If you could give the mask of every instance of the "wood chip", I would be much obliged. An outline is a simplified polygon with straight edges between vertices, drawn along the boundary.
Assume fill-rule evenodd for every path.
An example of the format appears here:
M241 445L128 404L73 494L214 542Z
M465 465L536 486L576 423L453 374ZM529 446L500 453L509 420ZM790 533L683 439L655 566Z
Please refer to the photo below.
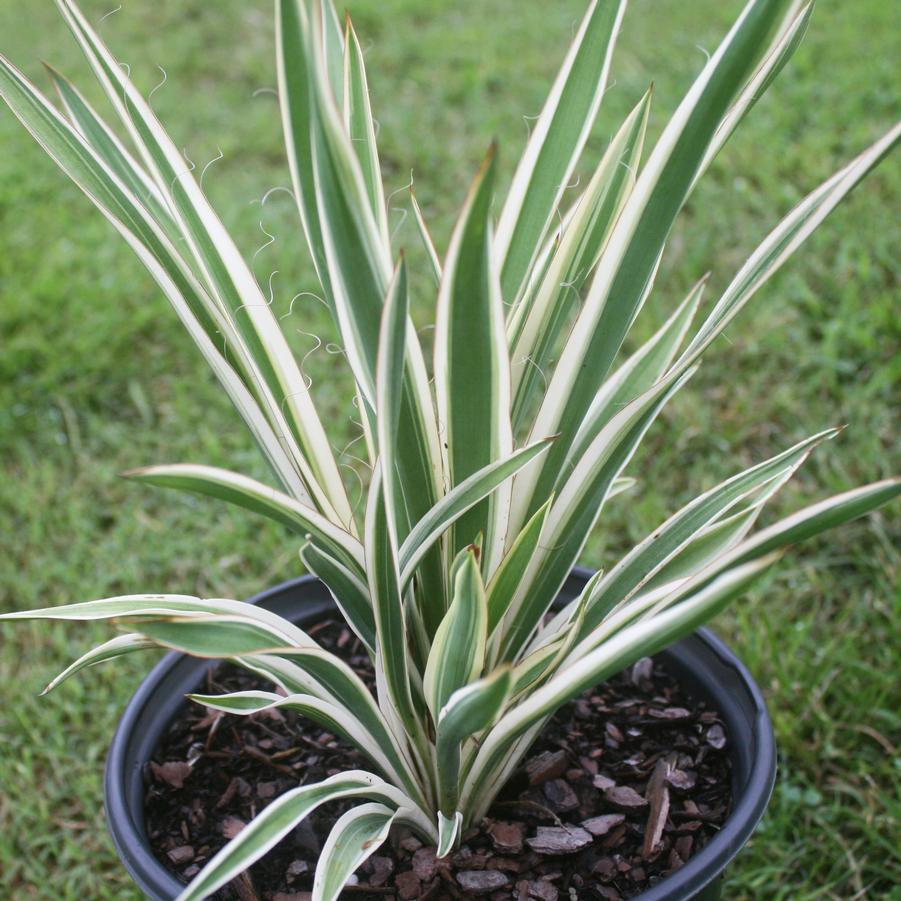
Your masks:
M495 821L488 830L494 849L502 854L520 854L523 847L523 825L519 823L512 823L501 821Z
M558 813L563 813L571 811L575 809L579 806L579 801L578 797L570 785L565 780L557 778L549 781L544 784L544 793L549 802L551 807Z
M589 819L582 822L582 826L595 837L599 837L607 834L610 830L623 823L625 819L625 815L620 813L597 816Z
M395 878L395 886L399 898L403 901L412 901L419 896L420 892L421 883L415 872L412 870L397 874Z
M156 780L167 784L176 789L181 789L192 770L191 766L185 762L170 761L159 764L151 761L151 769Z
M531 785L537 785L560 776L564 773L567 767L567 754L561 750L554 752L546 751L528 760L525 765L525 770Z
M238 835L246 825L245 821L237 817L229 816L223 819L219 825L219 831L226 839L231 839Z
M193 846L189 845L184 845L173 848L167 852L168 858L177 866L191 862L194 859L195 853Z
M712 747L718 750L724 748L726 744L726 737L724 729L719 723L714 723L707 731L705 738L708 744Z
M646 795L650 808L645 828L642 856L646 859L651 856L661 839L669 811L670 802L667 778L670 772L670 763L665 759L660 759L655 766L653 773L647 787Z
M385 885L389 877L394 872L394 861L389 857L378 855L374 855L369 860L370 869L369 882L372 886L380 887Z
M544 879L529 881L527 888L528 897L540 901L557 901L559 892L556 887L549 881Z
M551 855L563 855L575 853L591 844L593 840L591 834L581 827L543 827L539 826L535 837L527 838L527 843L536 853Z
M465 870L457 873L456 878L460 886L466 891L478 894L488 893L506 887L509 883L509 877L499 870Z
M421 882L429 882L436 874L437 870L436 849L431 847L422 847L414 853L412 861L413 869L416 875Z
M608 789L613 788L616 784L615 780L603 774L598 774L593 777L592 783L595 787L602 791L607 791Z
M635 685L639 685L650 680L653 672L653 660L649 657L642 657L632 667L630 673L630 681Z
M615 861L610 857L603 857L596 862L593 868L593 873L597 875L603 882L610 882L617 876L617 869Z
M669 707L661 709L653 708L648 710L649 716L658 719L662 719L670 721L676 721L685 720L691 717L690 711L681 707Z
M689 791L695 787L697 779L697 775L694 771L690 770L672 769L667 777L668 784L674 788L681 791Z
M615 786L604 792L604 797L612 806L627 810L639 809L647 806L647 800L643 797L634 789L628 786Z

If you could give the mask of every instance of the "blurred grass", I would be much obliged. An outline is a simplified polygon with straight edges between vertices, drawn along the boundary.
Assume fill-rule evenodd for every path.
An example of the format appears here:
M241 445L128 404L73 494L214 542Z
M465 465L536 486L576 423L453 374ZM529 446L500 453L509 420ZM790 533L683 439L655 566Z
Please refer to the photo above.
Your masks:
M240 597L300 571L294 546L277 529L221 506L125 484L116 473L153 462L202 461L265 476L255 451L150 280L84 198L63 179L7 112L0 112L0 517L0 609L23 608L147 589ZM896 507L795 552L775 577L718 624L768 692L780 747L780 780L762 827L730 871L730 899L887 898L901 879L898 835L901 722L898 683L898 524ZM778 503L779 510L898 470L901 327L897 308L899 166L890 158L819 232L713 351L688 392L678 398L632 467L641 489L615 503L587 562L601 566L691 496L738 468L827 425L847 422L851 428L818 454ZM583 3L579 0L544 3L352 0L349 5L365 44L388 192L416 177L417 193L443 246L466 185L492 136L499 138L507 177L527 131L522 116L536 115ZM712 269L708 298L714 298L754 243L796 200L886 128L897 115L894 10L882 0L821 3L801 51L704 179L678 226L639 331L647 333L698 276ZM44 700L34 697L45 681L101 634L96 629L23 626L2 630L0 682L8 691L0 712L0 897L22 899L136 899L106 835L101 806L101 768L117 715L150 661L134 659L91 671ZM131 0L101 28L147 90L168 74L152 103L199 166L223 152L203 182L249 256L266 241L259 223L278 240L254 259L263 284L274 269L274 303L285 314L295 293L316 290L290 200L276 192L262 209L258 200L271 187L288 183L273 95L271 11L266 1ZM651 78L655 79L654 135L741 4L633 0L615 62L615 76L588 157L593 158ZM50 2L22 5L1 0L2 49L45 85L38 60L46 57L98 96ZM341 359L322 348L304 361L339 450L353 435L349 386L337 376ZM285 323L301 355L331 336L319 303L301 296ZM418 251L410 224L392 211L398 241ZM94 22L115 4L93 0L84 4ZM429 278L423 269L415 288L425 297Z

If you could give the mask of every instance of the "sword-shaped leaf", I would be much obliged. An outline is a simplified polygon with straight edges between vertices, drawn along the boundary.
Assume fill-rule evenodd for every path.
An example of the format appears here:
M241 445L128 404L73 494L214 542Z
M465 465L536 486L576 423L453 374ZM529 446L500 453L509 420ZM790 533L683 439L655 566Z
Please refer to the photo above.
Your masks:
M462 830L463 815L460 811L456 811L453 816L449 817L439 810L438 815L438 842L435 856L440 859L448 856L456 846L458 838Z
M435 385L439 419L442 429L449 489L458 486L479 470L513 452L510 422L510 386L502 302L492 247L491 207L496 155L493 147L472 185L450 241L438 296L435 332ZM450 547L452 554L474 541L477 534L485 535L485 571L490 571L503 538L509 485L500 485L498 491L460 516L452 528Z
M63 108L76 129L115 175L148 210L172 241L176 240L179 232L164 199L153 180L128 151L113 131L101 118L73 84L45 61L44 65L63 104Z
M525 515L543 502L560 472L583 420L597 392L605 380L624 339L650 289L666 239L688 195L721 123L788 21L793 21L801 5L800 0L750 0L731 30L711 57L668 123L637 180L612 233L575 324L566 343L533 426L533 434L561 433L561 439L543 460Z
M376 377L376 427L378 455L380 460L389 526L397 540L397 524L404 521L403 478L396 452L398 428L401 416L409 308L406 264L402 254L396 267L394 276L388 290L381 319Z
M70 126L14 66L0 56L0 95L45 151L99 209L134 251L164 293L247 425L284 487L300 500L309 497L303 482L280 419L268 418L247 386L252 382L247 368L234 370L231 364L244 365L235 359L243 344L229 320L194 277L185 261L138 199L131 194L82 136ZM220 331L226 348L217 347L216 336Z
M386 246L390 246L384 193L366 75L362 49L350 19L347 14L345 33L343 109L345 124L361 168L370 205L383 242Z
M597 262L624 203L634 185L639 165L650 108L651 91L648 91L615 135L572 214L562 226L559 244L534 294L527 293L512 309L508 322L514 395L513 426L516 433L531 409L533 397L542 385L542 374L548 367L559 339L579 302L581 289Z
M463 514L545 451L554 438L547 438L513 452L509 457L485 466L451 490L416 524L402 544L399 555L402 577L402 584L406 586L420 560L434 542Z
M424 691L426 700L433 717L437 721L439 712L453 693L478 678L484 666L487 634L487 604L477 556L474 550L463 551L463 559L454 576L452 602L434 637L424 676Z
M271 417L285 421L300 449L295 463L308 470L307 487L324 513L337 522L349 523L351 511L331 449L309 395L306 382L284 336L249 267L188 168L181 153L73 0L56 0L61 11L111 103L124 124L171 211L191 253L224 314L232 316L267 389L259 394Z
M436 284L440 286L442 275L442 265L431 234L419 204L411 186L410 193L410 199L415 221L420 238L427 255Z
M739 473L696 498L655 529L618 562L595 587L588 600L588 610L582 632L583 637L594 630L613 607L627 600L706 527L713 523L752 492L771 482L779 481L795 472L817 445L834 437L839 430L829 429L805 440L767 460Z
M513 683L512 670L504 665L482 679L458 690L452 695L438 717L436 747L440 810L447 817L453 817L456 813L460 787L461 745L464 740L490 727L501 714L510 695Z
M285 526L293 532L305 538L311 536L325 547L358 577L362 576L363 550L358 540L311 507L249 477L216 467L190 464L171 464L154 466L127 471L122 476L133 480L161 487L167 487L220 499L260 514Z
M283 648L312 646L316 644L304 631L283 618L259 606L227 599L204 599L183 595L145 594L141 595L120 596L80 603L0 614L0 620L108 621L133 624L166 618L205 618L209 620L218 616L235 617L256 623L270 635L269 646L275 641Z
M625 0L592 0L564 61L516 171L499 222L496 243L502 270L501 284L504 298L510 303L517 300L560 201L573 173L598 111L606 87L614 45L626 6Z
M156 648L157 644L138 635L129 634L117 636L95 647L80 657L53 679L42 691L42 695L49 693L69 678L84 669L135 651Z
M337 901L348 879L384 842L397 816L397 811L379 803L369 803L352 808L340 817L332 828L320 854L316 868L311 901Z
M177 901L202 901L261 857L323 803L348 798L367 798L392 808L407 810L416 806L399 791L374 775L361 771L348 771L329 778L322 782L290 790L273 802L252 820L228 845L215 855L192 882L178 897ZM435 835L434 826L426 818L410 811L410 818L425 835Z
M516 538L487 586L488 626L488 633L490 636L505 615L535 553L553 498L550 498L531 518Z
M408 636L394 531L390 524L384 494L381 470L377 464L370 488L366 514L365 533L366 568L375 621L377 658L376 665L382 672L387 696L380 695L380 704L392 706L410 734L418 734L418 721L414 710L410 686Z
M364 574L362 578L355 572L345 566L324 548L317 546L315 542L309 542L300 550L300 556L307 568L325 583L344 618L369 651L374 655L375 647L375 627L371 601Z
M551 508L545 528L545 535L518 588L504 620L498 660L513 660L523 649L565 581L601 512L614 482L631 458L648 429L670 398L680 389L693 371L674 384L661 381L618 413L600 432L581 459L569 472Z

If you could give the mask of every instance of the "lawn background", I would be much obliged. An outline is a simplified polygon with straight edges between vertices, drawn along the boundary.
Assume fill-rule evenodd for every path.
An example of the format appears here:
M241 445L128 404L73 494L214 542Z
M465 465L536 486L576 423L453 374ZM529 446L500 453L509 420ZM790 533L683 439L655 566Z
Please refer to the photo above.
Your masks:
M0 124L0 610L17 609L147 590L239 597L301 572L294 543L272 525L216 504L125 483L116 473L148 463L192 461L222 465L266 477L256 452L159 293L111 229L2 109ZM732 472L831 424L849 423L847 432L821 450L776 504L777 512L898 470L900 328L897 303L899 168L897 158L885 162L758 297L656 426L630 471L642 485L612 504L587 562L602 566L687 499ZM727 898L802 899L888 897L901 878L898 652L898 506L793 552L776 575L717 623L768 693L780 747L780 778L764 824L731 871ZM401 189L414 171L418 194L442 249L469 179L493 135L500 139L502 171L507 179L527 133L523 116L537 115L583 1L500 0L463 4L456 0L348 0L367 55L387 190ZM886 129L897 116L896 13L885 0L821 0L802 50L709 171L679 222L639 330L646 335L700 274L713 270L707 299L712 301L753 246L794 202ZM100 629L17 625L0 634L0 899L128 899L139 898L112 851L101 813L101 771L111 730L151 659L136 657L84 674L47 699L35 695L52 675L104 633ZM271 5L263 0L124 0L124 9L102 22L101 31L147 90L168 75L152 102L198 166L223 152L203 182L249 257L265 240L259 222L278 240L254 259L263 285L275 268L274 304L284 314L296 292L315 289L290 199L278 192L261 208L263 192L288 182L272 88L273 81ZM741 5L733 0L633 0L614 61L614 76L587 157L596 160L613 128L654 78L653 137ZM38 59L53 61L98 100L92 80L49 0L0 0L0 49L47 87ZM350 393L337 356L320 349L304 361L339 448L352 438ZM330 339L321 306L309 297L299 299L286 323L301 356L316 344L302 330ZM397 243L415 248L414 230L393 211ZM85 0L93 22L117 4ZM429 276L422 274L414 286L425 297ZM407 206L401 191L390 206Z

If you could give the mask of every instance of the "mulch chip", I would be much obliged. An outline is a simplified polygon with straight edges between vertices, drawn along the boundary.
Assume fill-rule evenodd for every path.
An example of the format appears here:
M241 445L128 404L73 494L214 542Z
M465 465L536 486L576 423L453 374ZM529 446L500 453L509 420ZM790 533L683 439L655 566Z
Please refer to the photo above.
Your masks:
M400 830L363 865L341 896L346 901L446 901L476 897L494 901L614 901L635 896L680 867L718 831L731 805L728 736L717 714L694 702L663 669L646 657L627 671L570 703L555 715L481 824L464 835L462 848L443 861L416 836ZM170 870L187 882L245 824L288 788L320 780L342 770L372 767L359 753L339 739L289 711L278 711L279 717L214 715L194 704L185 704L145 771L147 829L155 854ZM318 809L247 872L212 896L217 901L308 901L318 858L331 826L354 802L329 803ZM342 624L327 622L308 630L326 647L338 653L372 687L372 670L361 646ZM246 672L223 664L198 688L209 693L272 687Z

